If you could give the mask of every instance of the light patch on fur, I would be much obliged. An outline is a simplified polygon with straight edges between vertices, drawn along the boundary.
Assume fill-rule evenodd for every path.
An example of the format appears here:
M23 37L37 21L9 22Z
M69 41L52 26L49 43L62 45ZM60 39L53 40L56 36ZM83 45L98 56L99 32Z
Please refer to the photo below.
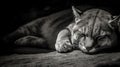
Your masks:
M75 22L77 23L81 21L81 19L77 18L75 18Z

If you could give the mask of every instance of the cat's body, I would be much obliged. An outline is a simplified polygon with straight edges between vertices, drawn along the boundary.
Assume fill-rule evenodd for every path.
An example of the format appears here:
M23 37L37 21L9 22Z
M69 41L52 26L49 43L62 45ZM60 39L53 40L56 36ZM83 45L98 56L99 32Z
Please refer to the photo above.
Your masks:
M66 52L71 51L75 49L79 49L84 52L87 53L93 53L101 50L105 48L105 49L114 46L117 42L117 36L115 32L114 31L113 27L110 27L113 25L110 25L109 21L112 20L112 16L109 12L99 9L91 9L86 11L80 15L78 9L75 9L73 6L73 12L72 14L72 10L66 10L52 15L35 20L27 24L22 26L19 28L14 32L7 36L7 40L9 39L10 42L14 42L16 45L21 46L33 47L36 46L40 48L46 48L55 49L59 52ZM74 20L75 18L75 22Z
M15 31L6 37L6 40L13 43L13 42L17 45L22 46L26 46L26 45L23 45L25 43L28 44L27 43L29 44L28 46L27 44L28 48L29 46L30 48L30 42L31 42L30 40L29 42L30 38L36 39L39 38L37 39L41 38L39 39L46 42L44 43L48 45L44 45L46 46L42 45L40 46L40 43L38 46L38 43L35 47L37 46L42 48L47 48L49 46L50 49L55 49L55 45L54 45L56 41L57 36L60 31L65 28L71 23L74 21L74 17L72 13L72 10L65 10L60 12L59 12L46 17L40 18L39 18L24 25L20 27ZM23 41L26 41L24 40L28 40L29 41L23 43ZM41 46L45 46L43 47ZM34 48L34 45L33 46Z

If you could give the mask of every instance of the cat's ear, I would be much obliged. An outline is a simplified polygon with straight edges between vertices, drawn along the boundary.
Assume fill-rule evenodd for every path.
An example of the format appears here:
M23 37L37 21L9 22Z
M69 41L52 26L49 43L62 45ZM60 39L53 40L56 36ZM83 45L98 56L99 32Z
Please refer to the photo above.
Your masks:
M77 23L81 20L80 16L82 12L78 9L73 6L72 5L72 9L75 19L76 24Z
M109 21L110 26L114 29L117 29L120 33L120 15L116 16L113 16L113 19Z

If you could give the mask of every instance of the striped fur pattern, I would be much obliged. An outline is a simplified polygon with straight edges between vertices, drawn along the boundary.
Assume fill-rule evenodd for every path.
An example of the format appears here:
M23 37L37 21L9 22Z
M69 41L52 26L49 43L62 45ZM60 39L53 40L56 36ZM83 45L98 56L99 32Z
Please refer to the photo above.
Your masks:
M95 53L104 49L110 48L110 47L114 46L117 42L117 36L115 32L114 31L113 27L109 21L112 20L112 15L108 12L104 10L98 9L90 9L82 13L81 12L80 10L73 7L72 10L67 10L56 13L46 17L40 18L37 19L31 22L20 27L15 31L6 37L5 39L9 44L9 42L14 43L18 46L30 47L34 47L55 49L59 52L67 52L71 51L75 49L78 49L85 53Z
M99 9L91 9L86 11L80 15L80 13L78 13L82 11L78 11L79 10L73 7L73 12L75 16L75 23L72 24L68 26L68 28L70 31L70 33L67 29L65 32L65 30L61 31L58 35L58 38L56 42L56 48L59 52L63 52L72 51L74 49L80 49L82 52L90 54L96 53L101 51L105 51L103 50L111 48L117 45L117 35L114 30L111 24L110 20L112 20L112 16L109 12ZM116 23L118 23L117 21Z

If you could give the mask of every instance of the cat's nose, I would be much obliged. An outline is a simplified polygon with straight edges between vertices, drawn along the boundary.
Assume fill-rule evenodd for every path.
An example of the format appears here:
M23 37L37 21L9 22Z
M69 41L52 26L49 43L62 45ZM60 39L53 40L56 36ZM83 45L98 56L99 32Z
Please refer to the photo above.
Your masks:
M88 37L87 39L86 37L85 47L89 52L90 48L91 50L94 44L92 43L94 43L93 39Z

